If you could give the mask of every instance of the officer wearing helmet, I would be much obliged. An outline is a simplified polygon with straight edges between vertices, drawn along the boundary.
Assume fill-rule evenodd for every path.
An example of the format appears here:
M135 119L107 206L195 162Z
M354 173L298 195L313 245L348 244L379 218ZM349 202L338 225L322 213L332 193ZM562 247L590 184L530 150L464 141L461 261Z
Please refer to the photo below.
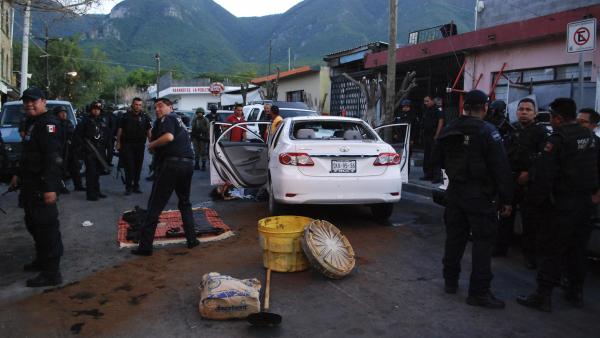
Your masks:
M472 269L467 304L496 309L504 308L505 303L494 296L490 290L490 286L493 275L491 269L491 246L496 234L498 209L504 217L511 215L512 191L510 177L510 170L500 134L492 124L483 121L488 108L488 96L479 90L472 90L465 95L464 110L462 115L448 124L442 131L437 139L435 156L446 171L449 178L449 184L447 190L447 204L444 216L447 236L443 261L443 273L446 293L452 294L457 293L461 261L470 233L472 240Z
M488 113L486 116L485 121L486 121L494 125L498 130L503 138L512 130L509 119L506 113L506 103L501 100L495 100L490 103Z
M82 141L84 145L84 158L86 169L86 184L87 200L92 201L96 201L100 198L106 198L107 196L101 193L99 179L100 174L108 168L105 167L106 161L106 154L105 150L107 145L107 137L110 133L105 121L102 116L102 103L99 101L94 101L90 106L90 110L89 115L85 117L77 127L76 131L77 135Z

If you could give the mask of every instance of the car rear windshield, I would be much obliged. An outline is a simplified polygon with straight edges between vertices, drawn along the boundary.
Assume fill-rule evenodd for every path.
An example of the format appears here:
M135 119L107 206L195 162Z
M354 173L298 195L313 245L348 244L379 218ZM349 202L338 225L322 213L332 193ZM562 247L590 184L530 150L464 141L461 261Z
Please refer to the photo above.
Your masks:
M301 116L318 116L318 112L310 110L289 109L284 108L280 108L280 116L285 119L285 118Z
M17 127L25 116L24 108L22 104L12 104L10 105L4 105L2 111L2 115L0 121L0 127ZM54 103L46 103L47 111L52 111L55 106L61 105L66 106L68 110L68 116L71 122L75 124L75 119L72 111L70 106L62 104Z
M333 140L370 140L375 141L379 139L372 130L360 122L348 121L296 121L293 125L293 139L300 139Z

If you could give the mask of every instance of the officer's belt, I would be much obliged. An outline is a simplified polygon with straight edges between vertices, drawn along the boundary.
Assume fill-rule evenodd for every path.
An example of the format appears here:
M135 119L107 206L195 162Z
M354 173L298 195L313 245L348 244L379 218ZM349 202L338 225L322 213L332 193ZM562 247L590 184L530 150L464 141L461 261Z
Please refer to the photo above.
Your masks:
M176 162L189 162L191 163L195 161L191 158L183 157L165 157L164 159L165 161Z

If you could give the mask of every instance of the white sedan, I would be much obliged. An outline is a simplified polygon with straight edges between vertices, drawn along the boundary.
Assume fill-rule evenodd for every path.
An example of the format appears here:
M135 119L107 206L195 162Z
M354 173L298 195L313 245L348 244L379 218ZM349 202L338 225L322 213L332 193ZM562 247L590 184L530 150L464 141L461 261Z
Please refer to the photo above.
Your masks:
M234 126L214 124L211 130L210 154L212 167L211 182L226 181L238 187L260 187L265 185L269 194L269 213L279 215L287 204L368 204L375 218L382 220L389 218L393 210L393 204L401 199L402 179L408 167L408 158L401 153L408 154L408 141L411 127L406 124L395 124L379 128L394 127L387 136L395 140L396 148L382 140L375 130L360 119L345 117L304 116L285 119L275 133L264 142L242 123ZM249 141L235 142L230 141L230 133L235 128L244 128ZM227 129L221 133L215 132L216 128ZM398 128L403 128L403 132L397 133Z

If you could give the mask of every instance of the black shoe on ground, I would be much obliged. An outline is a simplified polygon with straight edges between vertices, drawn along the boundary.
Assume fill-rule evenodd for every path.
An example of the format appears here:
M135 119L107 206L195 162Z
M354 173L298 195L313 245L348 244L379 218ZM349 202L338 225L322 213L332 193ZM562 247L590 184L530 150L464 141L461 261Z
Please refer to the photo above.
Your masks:
M65 187L64 187L60 189L59 193L62 194L68 194L71 192Z
M458 290L458 285L450 284L445 284L444 289L445 293L450 294L456 294Z
M196 162L194 166L194 170L200 170L200 166L198 162Z
M41 271L41 267L40 263L36 260L35 260L30 263L26 264L23 266L23 270L26 272L36 272Z
M76 187L75 186L74 191L86 191L86 188L82 186L78 186L80 187Z
M506 257L507 255L507 250L506 248L494 247L491 254L492 257Z
M192 242L187 242L187 248L191 249L199 245L201 243L196 239Z
M152 251L150 250L143 250L138 247L139 248L131 250L131 254L141 256L152 256Z
M134 192L132 193L140 194L143 192L138 188L140 187L134 187L132 191Z
M132 193L131 189L126 189L125 194L127 196L131 195Z
M578 308L582 308L583 306L583 296L581 291L574 291L568 290L570 291L565 292L564 297L566 301L570 303L573 307Z
M107 198L107 195L100 193L98 195L99 198Z
M544 296L537 293L534 293L528 296L519 296L516 300L518 304L535 309L546 312L552 312L551 299L550 295Z
M505 308L505 302L501 300L496 298L489 290L488 292L482 295L477 296L471 295L466 298L466 303L473 306L478 306L487 308L492 309L501 309Z
M60 273L56 273L50 274L41 272L38 276L27 280L26 285L28 287L39 287L54 286L62 284L62 278Z
M98 197L89 197L88 195L87 200L90 201L97 201L99 200Z

